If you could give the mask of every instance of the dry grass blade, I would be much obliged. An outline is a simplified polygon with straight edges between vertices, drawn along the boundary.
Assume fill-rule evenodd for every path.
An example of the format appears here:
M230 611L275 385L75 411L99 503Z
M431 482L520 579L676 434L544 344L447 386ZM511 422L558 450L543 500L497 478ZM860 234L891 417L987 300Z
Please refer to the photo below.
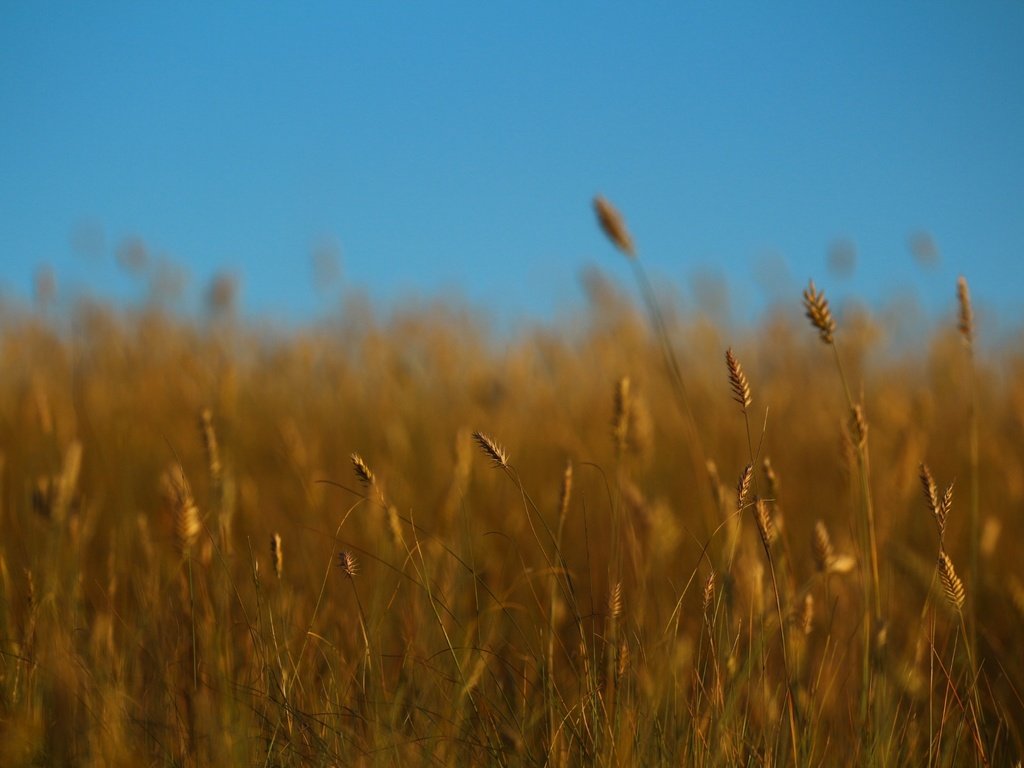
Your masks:
M617 209L603 197L599 195L594 198L593 204L600 226L609 239L623 254L632 259L636 256L633 241L625 225L623 218Z
M484 452L492 461L494 466L500 468L508 468L509 464L508 454L505 449L488 436L481 432L477 431L473 433L473 438Z
M810 281L808 288L803 291L803 302L806 315L810 320L812 324L819 332L822 341L828 344L832 344L836 327L828 302L823 293L816 290L814 282Z
M730 346L726 351L725 355L729 376L730 385L733 393L733 400L739 404L745 413L752 403L752 399L751 392L747 378L738 359L735 357Z

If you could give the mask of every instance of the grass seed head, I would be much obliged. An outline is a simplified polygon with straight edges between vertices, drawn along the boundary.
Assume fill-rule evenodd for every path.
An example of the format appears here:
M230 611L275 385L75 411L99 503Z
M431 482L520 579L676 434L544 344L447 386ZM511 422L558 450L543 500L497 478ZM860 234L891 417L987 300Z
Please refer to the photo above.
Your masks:
M631 259L635 259L636 255L633 241L618 210L602 196L598 195L594 198L593 205L600 225L605 234L614 245L625 255Z
M767 503L764 499L758 498L755 501L755 519L760 536L766 549L770 549L777 539L778 534Z
M938 559L938 567L940 579L944 592L949 603L957 612L961 612L965 601L965 590L962 582L956 573L952 562L946 552L940 551Z
M364 486L368 488L374 485L376 480L375 476L361 456L357 453L351 453L351 460L356 476Z
M823 342L827 344L833 343L836 326L830 310L829 304L823 293L816 290L814 283L810 281L807 289L803 293L803 301L806 315L817 330Z
M748 464L744 469L737 484L737 510L742 510L744 507L748 498L752 479L752 465Z
M282 542L280 534L275 532L271 538L270 546L274 571L277 578L280 579L283 573L283 559Z
M347 578L353 579L358 574L358 564L354 554L347 550L344 550L338 553L338 557L337 566Z
M473 438L488 457L492 460L493 464L496 468L508 468L509 464L508 454L505 449L488 436L481 432L477 431L473 433Z
M752 403L752 396L747 378L738 359L734 356L731 347L726 350L725 357L728 370L730 385L733 395L733 400L740 405L741 410L745 413Z
M958 315L958 329L965 343L969 346L972 344L974 329L974 319L968 284L965 277L959 276L957 283Z

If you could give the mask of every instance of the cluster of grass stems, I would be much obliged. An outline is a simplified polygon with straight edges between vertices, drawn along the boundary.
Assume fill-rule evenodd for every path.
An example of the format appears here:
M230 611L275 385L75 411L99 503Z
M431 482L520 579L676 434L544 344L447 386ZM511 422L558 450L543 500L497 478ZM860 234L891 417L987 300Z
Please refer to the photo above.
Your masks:
M497 339L473 314L426 306L381 319L357 303L317 328L269 337L231 318L199 324L151 310L129 312L84 303L66 323L5 308L0 324L0 757L1 765L497 765L1013 766L1024 753L1024 662L1016 645L1024 628L1024 581L1015 550L1024 528L1024 348L1010 344L981 356L966 281L957 285L957 317L913 350L885 353L880 326L864 312L836 313L814 283L756 330L720 328L659 301L620 214L598 197L598 222L634 270L642 303L638 309L607 278L589 275L590 308L579 323Z

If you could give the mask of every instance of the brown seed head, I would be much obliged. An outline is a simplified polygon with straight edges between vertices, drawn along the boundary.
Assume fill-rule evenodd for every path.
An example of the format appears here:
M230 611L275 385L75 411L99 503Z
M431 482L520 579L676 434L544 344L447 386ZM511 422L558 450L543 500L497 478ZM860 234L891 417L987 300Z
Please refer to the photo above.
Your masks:
M920 477L927 506L936 523L941 543L944 539L945 528L948 515L951 510L953 497L953 484L949 485L940 500L938 495L936 483L928 467L923 462L920 466Z
M361 456L357 453L351 453L351 460L356 476L364 486L369 488L375 484L375 476Z
M727 348L725 355L729 377L730 384L733 394L733 399L741 406L741 410L745 413L747 409L752 403L752 397L748 381L740 363L733 353L731 348Z
M744 469L737 484L737 510L742 510L746 503L750 489L752 477L752 465L748 464Z
M803 301L806 315L810 320L812 324L819 332L822 341L828 344L832 344L836 325L831 313L828 302L823 293L816 290L814 283L810 280L809 287L803 291Z
M965 277L959 276L957 283L958 315L958 329L965 342L969 347L972 343L974 328L974 323L972 306L969 291L968 284Z
M346 550L339 552L337 565L345 576L351 579L357 575L358 571L358 564L354 555Z
M709 574L705 582L703 593L703 609L706 619L713 602L715 590L715 574L713 570Z
M222 471L222 467L216 433L214 428L212 412L210 408L203 408L200 414L200 430L207 456L210 478L216 484L220 482Z
M478 431L473 433L473 438L484 452L492 461L494 466L498 468L508 468L509 464L508 455L504 448L499 445L491 438L481 432Z
M594 197L593 205L600 225L605 234L614 245L625 255L632 260L636 257L634 244L621 215L615 207L601 195Z
M952 507L953 495L953 482L946 489L941 500L936 518L939 528L940 536L944 535L947 519Z
M862 450L866 446L869 426L864 413L863 406L858 404L851 409L850 420L850 428L851 436L856 447Z
M943 588L948 601L959 613L962 609L965 601L965 590L962 582L956 573L951 559L944 551L940 551L938 559L938 569Z
M568 460L564 471L560 497L559 512L560 519L564 520L568 512L571 495L573 476L573 468L571 460Z
M275 532L271 538L270 546L275 574L278 579L282 578L283 568L283 556L281 535Z
M617 453L621 454L625 449L629 428L630 404L630 377L624 376L617 381L614 393L614 406L612 426L612 433Z
M816 567L821 572L828 572L831 563L835 557L834 549L827 528L822 520L818 520L815 524L812 539L812 551Z
M755 500L755 520L763 543L766 549L770 549L776 540L778 535L767 503L765 500L759 498Z
M814 612L814 598L811 593L807 593L804 598L803 609L799 617L798 624L805 635L809 635L813 629Z
M611 619L616 619L621 616L623 607L622 586L621 582L616 582L613 587L609 595L608 604L608 611Z

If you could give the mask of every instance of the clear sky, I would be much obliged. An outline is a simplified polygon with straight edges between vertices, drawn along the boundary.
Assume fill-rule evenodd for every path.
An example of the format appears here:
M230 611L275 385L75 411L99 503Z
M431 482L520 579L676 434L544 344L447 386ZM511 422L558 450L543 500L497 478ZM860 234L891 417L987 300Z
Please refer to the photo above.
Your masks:
M141 3L3 2L0 6L0 294L28 298L40 265L52 267L63 299L79 290L136 302L146 297L145 280L117 265L131 241L144 243L150 277L164 259L182 267L193 306L214 274L226 270L239 276L245 311L298 322L331 311L340 292L359 288L386 307L411 297L460 296L502 318L550 318L582 301L579 274L597 264L628 286L629 274L596 229L589 200L601 191L623 210L649 272L688 299L711 296L707 276L727 281L733 310L742 315L781 295L798 304L799 289L811 276L833 296L858 295L878 306L910 290L935 312L952 307L956 274L967 274L976 301L1019 323L1024 306L1024 2L785 3L677 2L652 3ZM939 253L924 267L907 243L928 236ZM856 255L853 273L829 266L829 251ZM338 271L313 269L314 253L336 258Z

